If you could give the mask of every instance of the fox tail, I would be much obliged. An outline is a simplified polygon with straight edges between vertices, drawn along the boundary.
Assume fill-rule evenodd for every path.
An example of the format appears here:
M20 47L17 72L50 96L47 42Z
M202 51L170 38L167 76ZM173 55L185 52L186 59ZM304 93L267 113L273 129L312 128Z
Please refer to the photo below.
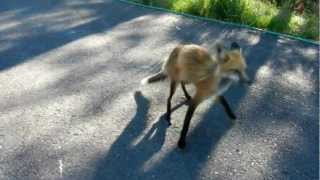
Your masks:
M144 85L146 84L155 82L166 79L167 78L167 74L166 74L162 71L161 71L157 73L147 77L141 80L141 84Z

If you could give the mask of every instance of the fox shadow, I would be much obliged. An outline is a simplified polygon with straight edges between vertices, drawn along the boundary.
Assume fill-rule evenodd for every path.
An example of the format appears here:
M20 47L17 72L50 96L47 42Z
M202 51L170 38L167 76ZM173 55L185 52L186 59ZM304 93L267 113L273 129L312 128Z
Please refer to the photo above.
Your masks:
M146 121L149 108L149 100L143 96L141 92L135 92L134 97L137 107L135 115L130 122L112 145L108 151L96 164L95 172L92 179L96 180L101 179L148 179L152 178L161 179L194 179L205 164L208 155L223 135L230 129L231 125L228 121L225 121L226 115L222 113L216 113L222 111L222 108L210 108L205 114L195 128L191 131L187 141L187 146L185 150L178 149L175 141L172 150L170 147L168 153L160 152L165 142L167 129L171 128L165 120L165 114L161 115L149 129L146 133L143 133L146 127ZM187 105L187 102L180 102L171 109L174 111ZM163 148L163 151L167 151L167 148Z
M112 145L108 153L97 164L96 172L93 179L131 179L132 177L136 177L136 174L141 171L143 164L162 148L165 138L165 134L167 127L166 122L161 118L156 122L152 126L142 139L136 144L134 143L141 135L146 126L146 120L149 108L149 100L143 96L141 92L135 92L134 97L137 106L136 113L129 123L118 138Z

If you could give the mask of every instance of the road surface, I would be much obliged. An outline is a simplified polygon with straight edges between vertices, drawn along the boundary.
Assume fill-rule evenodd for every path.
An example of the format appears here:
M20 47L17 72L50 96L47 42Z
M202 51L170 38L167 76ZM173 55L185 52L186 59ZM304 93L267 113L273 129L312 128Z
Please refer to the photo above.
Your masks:
M289 180L309 180L318 179L319 159L319 119L319 79L318 70L319 46L288 38L220 23L203 21L110 0L46 0L42 1L30 0L1 0L0 8L0 179L5 180L74 180L167 179L258 180L262 179ZM192 120L186 149L181 151L176 146L187 106L181 106L173 114L172 119L173 125L168 128L163 120L168 92L168 80L147 86L140 86L141 79L159 70L161 62L178 43L197 43L210 49L219 39L228 43L236 41L241 45L248 64L249 74L254 82L249 86L234 86L225 95L239 119L232 125L221 107L208 100L200 106ZM173 99L174 104L179 104L183 95L180 89Z

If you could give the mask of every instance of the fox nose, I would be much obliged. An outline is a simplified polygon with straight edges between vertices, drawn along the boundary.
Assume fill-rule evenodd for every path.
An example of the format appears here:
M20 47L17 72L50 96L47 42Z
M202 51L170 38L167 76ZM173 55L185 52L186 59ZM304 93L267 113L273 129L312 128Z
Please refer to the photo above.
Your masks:
M253 80L252 82L251 77L250 79L246 73L242 73L240 77L241 77L241 81L245 84L249 85L253 83Z
M250 85L254 82L250 79L246 80L243 82L246 83L248 85Z

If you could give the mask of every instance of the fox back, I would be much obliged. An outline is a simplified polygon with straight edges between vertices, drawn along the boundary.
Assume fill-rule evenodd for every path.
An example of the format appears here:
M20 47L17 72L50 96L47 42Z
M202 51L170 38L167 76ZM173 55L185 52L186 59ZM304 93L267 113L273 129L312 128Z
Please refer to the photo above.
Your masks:
M212 58L205 48L196 45L190 44L192 45L180 45L175 48L172 52L167 60L163 66L163 71L168 75L170 79L177 81L182 81L188 83L195 83L199 81L216 70L218 62L215 58Z
M214 77L214 81L218 82L220 78L229 76L237 74L242 78L246 79L247 77L245 72L246 68L246 63L243 57L240 49L236 48L227 49L222 47L222 45L218 45L214 48L217 48L214 54L210 55L208 51L204 48L197 45L192 44L188 45L180 45L175 48L171 53L168 59L164 62L163 66L163 70L168 76L172 80L180 82L191 83L195 84L205 79Z

